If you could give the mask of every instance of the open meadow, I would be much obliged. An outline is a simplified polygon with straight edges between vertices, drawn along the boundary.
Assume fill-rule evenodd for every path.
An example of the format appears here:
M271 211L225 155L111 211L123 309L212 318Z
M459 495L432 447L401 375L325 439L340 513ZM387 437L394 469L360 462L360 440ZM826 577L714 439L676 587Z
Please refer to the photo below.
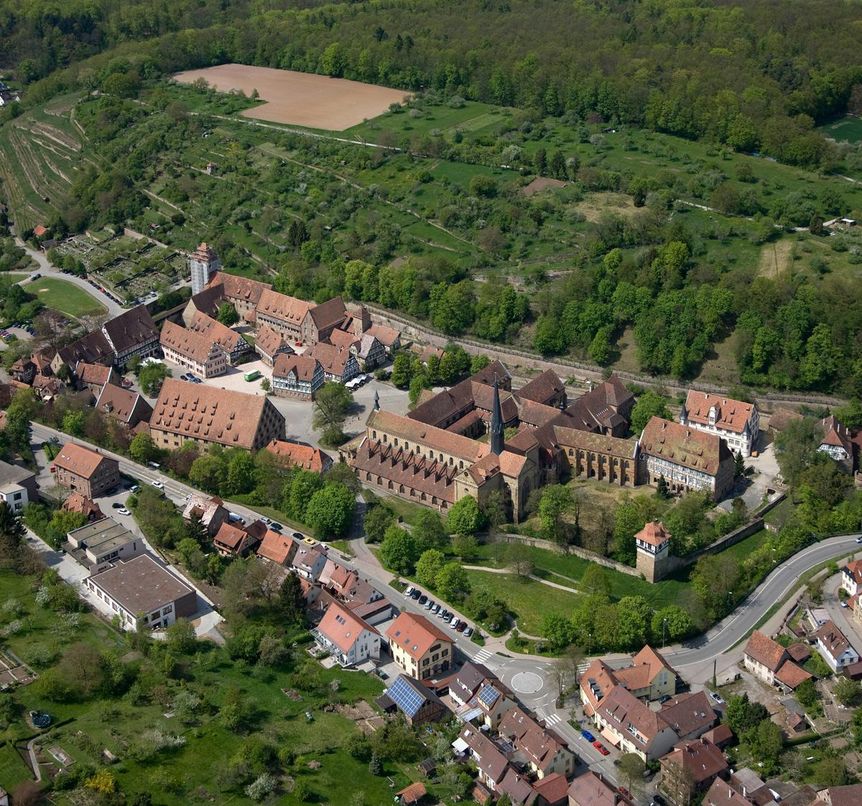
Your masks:
M342 131L385 112L391 104L402 104L410 95L406 92L344 79L287 70L234 64L225 64L199 70L184 71L173 77L180 83L192 83L201 79L221 92L239 91L250 97L256 91L263 104L240 112L244 117L334 131Z

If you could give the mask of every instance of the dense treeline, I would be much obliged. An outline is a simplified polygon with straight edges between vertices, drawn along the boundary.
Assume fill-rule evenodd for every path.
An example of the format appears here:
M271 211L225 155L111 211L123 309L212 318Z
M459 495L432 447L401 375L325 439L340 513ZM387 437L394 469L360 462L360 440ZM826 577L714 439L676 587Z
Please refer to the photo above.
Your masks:
M711 1L651 3L541 0L493 4L483 1L345 3L302 9L314 3L116 2L63 4L63 12L50 5L0 1L0 52L9 53L23 79L32 80L93 53L134 40L148 40L148 45L121 48L116 52L136 58L142 75L231 61L316 72L414 89L429 88L504 105L640 125L689 138L709 138L743 151L760 150L791 164L818 165L830 159L826 142L811 126L862 101L862 65L858 43L859 6L814 0L789 4L771 0L752 0L740 6Z

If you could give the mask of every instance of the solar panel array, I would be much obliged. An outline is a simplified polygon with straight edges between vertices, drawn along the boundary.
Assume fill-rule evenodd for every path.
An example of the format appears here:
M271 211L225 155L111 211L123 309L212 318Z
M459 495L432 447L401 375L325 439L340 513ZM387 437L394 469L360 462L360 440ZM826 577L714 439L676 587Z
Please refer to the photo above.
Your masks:
M386 693L398 707L398 708L408 716L413 717L419 712L425 700L424 696L412 686L404 676L399 676L389 688Z
M478 695L478 699L487 707L492 707L500 695L500 692L490 684L487 684L483 686Z

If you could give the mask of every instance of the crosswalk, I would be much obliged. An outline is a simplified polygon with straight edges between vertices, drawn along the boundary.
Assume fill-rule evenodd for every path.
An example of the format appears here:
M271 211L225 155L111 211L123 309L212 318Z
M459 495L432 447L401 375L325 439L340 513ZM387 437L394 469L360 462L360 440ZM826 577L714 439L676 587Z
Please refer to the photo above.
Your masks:
M476 662L484 664L493 657L493 653L486 649L483 648L478 651L474 657L474 659Z
M563 721L563 717L556 713L554 713L544 717L544 720L547 726L551 727Z

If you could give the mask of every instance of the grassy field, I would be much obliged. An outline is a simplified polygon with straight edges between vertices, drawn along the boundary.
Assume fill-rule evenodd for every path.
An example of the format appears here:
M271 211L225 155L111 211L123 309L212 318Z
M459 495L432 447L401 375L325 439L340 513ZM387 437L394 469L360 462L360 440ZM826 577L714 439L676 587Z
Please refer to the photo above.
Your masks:
M852 143L856 143L862 141L862 118L852 115L848 115L827 125L820 127L820 131L825 135L839 141L844 141Z
M77 318L85 316L96 316L106 313L105 307L91 295L81 288L65 280L54 278L42 278L26 285L27 292L34 294L45 306Z

